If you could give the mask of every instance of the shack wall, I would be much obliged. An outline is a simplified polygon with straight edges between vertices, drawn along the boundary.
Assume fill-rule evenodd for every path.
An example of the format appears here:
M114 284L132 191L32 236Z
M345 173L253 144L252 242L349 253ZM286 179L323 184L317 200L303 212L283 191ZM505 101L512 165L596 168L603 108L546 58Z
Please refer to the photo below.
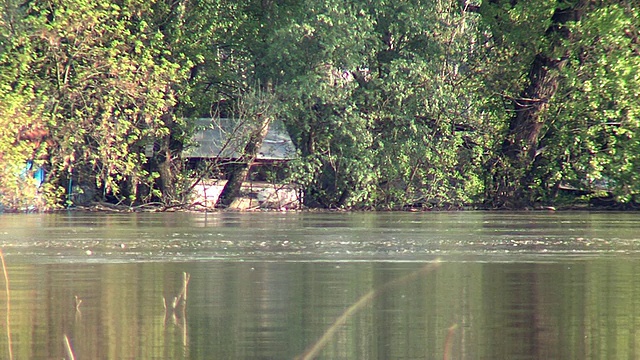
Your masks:
M301 208L302 201L300 188L290 185L275 184L264 182L252 182L243 182L240 196L234 204L233 208L240 210L267 209L288 210ZM207 208L213 208L217 202L220 195L226 183L226 180L204 180L193 188L191 196L194 203L198 203Z

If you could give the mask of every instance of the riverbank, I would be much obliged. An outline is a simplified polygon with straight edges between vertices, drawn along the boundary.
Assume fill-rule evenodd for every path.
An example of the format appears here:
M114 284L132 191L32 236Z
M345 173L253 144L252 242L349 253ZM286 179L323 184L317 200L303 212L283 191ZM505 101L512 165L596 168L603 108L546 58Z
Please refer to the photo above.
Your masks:
M433 207L406 207L394 209L335 208L316 208L301 206L297 208L269 208L263 207L222 209L209 207L199 202L195 203L167 205L162 203L151 203L131 206L120 204L113 204L105 202L98 202L87 205L72 207L53 211L113 212L118 213L157 212L234 212L245 213L260 212L275 212L292 213L299 212L322 213L347 212L440 212L463 211L493 211L497 212L520 211L560 211L620 211L631 212L640 210L640 206L636 204L613 203L605 204L592 204L588 203L551 206L541 205L523 208L491 208L478 205Z

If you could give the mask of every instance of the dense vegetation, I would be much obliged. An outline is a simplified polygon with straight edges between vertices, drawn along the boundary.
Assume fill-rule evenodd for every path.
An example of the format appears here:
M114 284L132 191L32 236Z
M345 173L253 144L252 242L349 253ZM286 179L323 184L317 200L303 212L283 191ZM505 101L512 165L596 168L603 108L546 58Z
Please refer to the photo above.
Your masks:
M301 156L290 164L285 180L302 186L308 206L391 209L415 205L442 206L470 204L513 208L563 202L561 188L572 187L591 197L603 191L621 203L634 204L640 189L640 10L637 0L613 1L571 0L400 1L216 0L128 0L106 1L66 0L4 0L0 22L0 203L9 208L64 206L74 186L84 186L85 194L113 201L182 203L192 177L180 156L194 128L188 119L204 116L258 116L267 113L284 121ZM42 165L47 169L47 178L37 198L29 172ZM155 144L152 156L144 156L149 144ZM28 160L35 162L31 170L24 170ZM44 203L32 204L39 197Z

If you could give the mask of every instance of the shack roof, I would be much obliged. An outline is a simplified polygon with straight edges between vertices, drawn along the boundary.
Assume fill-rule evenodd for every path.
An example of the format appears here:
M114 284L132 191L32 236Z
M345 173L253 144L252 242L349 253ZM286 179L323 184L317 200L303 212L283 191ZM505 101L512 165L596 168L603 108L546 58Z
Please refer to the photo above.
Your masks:
M195 144L184 151L183 156L187 158L221 158L234 159L239 158L240 154L246 143L248 132L249 124L238 119L222 118L201 118L196 120L196 130L192 140ZM270 125L266 136L256 158L258 160L290 160L296 158L296 150L282 120L275 120Z

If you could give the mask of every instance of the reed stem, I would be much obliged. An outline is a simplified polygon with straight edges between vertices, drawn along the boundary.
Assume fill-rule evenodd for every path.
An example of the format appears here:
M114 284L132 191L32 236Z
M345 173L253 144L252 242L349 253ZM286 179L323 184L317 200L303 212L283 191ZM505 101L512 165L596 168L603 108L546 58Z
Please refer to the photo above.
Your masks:
M443 354L443 360L449 360L452 349L453 341L453 337L457 328L457 324L455 324L449 327L445 341L444 349Z
M75 356L69 339L67 335L65 333L64 336L65 350L67 354L69 360L75 360Z
M11 324L10 320L11 306L11 302L9 280L8 273L4 256L2 249L0 249L0 259L2 266L4 277L5 282L6 298L6 318L7 338L8 344L9 360L14 360L12 347Z
M409 282L424 274L432 271L440 265L440 260L436 259L434 262L426 265L420 269L394 280L389 281L378 288L370 291L361 297L352 305L342 313L330 327L326 331L319 340L313 344L302 354L295 359L308 360L315 358L328 342L334 334L350 317L372 301L375 298L395 286Z

